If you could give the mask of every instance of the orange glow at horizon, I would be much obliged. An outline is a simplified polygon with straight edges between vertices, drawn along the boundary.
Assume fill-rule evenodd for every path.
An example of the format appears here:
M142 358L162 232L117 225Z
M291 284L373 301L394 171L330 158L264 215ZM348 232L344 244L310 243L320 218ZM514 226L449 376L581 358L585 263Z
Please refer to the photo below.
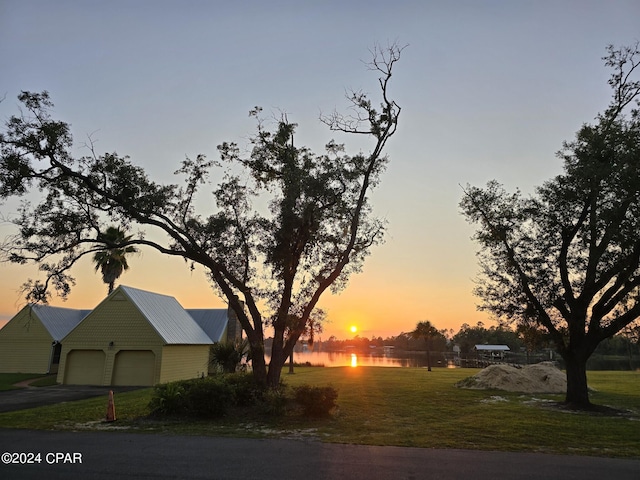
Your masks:
M377 257L373 257L365 274L353 276L347 288L338 295L326 294L318 305L327 312L327 320L316 339L325 340L334 335L337 339L359 335L366 338L389 337L413 330L418 321L429 320L439 329L452 329L457 332L463 323L474 325L479 321L491 324L486 314L477 312L475 308L476 299L469 294L469 284L449 278L411 278L402 281L389 273L392 269L382 253ZM118 279L116 283L175 297L184 308L225 308L225 301L216 295L202 272L191 272L181 259L168 258L144 248L142 253L131 258L131 268ZM87 257L78 262L72 273L78 280L66 302L53 295L51 305L71 308L94 309L106 296L108 290L99 275L95 273L91 259ZM0 328L25 305L24 295L19 292L19 285L27 278L39 277L38 268L31 265L3 264L0 268Z

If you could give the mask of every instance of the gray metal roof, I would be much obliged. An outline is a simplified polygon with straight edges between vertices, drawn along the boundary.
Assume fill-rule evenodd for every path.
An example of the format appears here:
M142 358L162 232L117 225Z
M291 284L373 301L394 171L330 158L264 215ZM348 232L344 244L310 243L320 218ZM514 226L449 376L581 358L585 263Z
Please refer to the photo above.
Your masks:
M90 310L81 310L43 305L31 305L31 309L40 320L43 325L51 335L54 341L59 342L74 328L92 311Z
M167 344L213 344L212 340L179 303L174 297L159 294L120 285L111 295L115 295L119 291L123 292L135 305Z
M209 336L213 342L219 342L223 340L223 335L227 326L228 320L228 314L227 309L187 309L186 311L205 332Z
M511 349L506 345L475 345L476 350L493 351L508 351Z

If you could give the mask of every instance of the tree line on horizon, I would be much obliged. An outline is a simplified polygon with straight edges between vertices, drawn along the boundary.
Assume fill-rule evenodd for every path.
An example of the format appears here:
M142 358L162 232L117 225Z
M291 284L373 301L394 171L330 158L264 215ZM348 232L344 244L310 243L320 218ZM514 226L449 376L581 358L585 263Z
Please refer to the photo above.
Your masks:
M435 352L452 352L454 345L458 346L462 355L473 354L474 345L507 345L511 352L526 352L533 353L553 349L553 343L546 332L541 329L534 334L521 328L513 328L503 325L486 327L481 321L475 325L463 324L457 332L452 329L439 331L433 336L431 349ZM325 340L316 341L310 348L325 351L344 351L350 349L361 352L371 351L371 346L381 350L385 347L393 347L399 351L425 351L425 340L414 336L412 332L402 332L397 335L384 338L380 336L370 338L358 335L348 339L342 339L332 336ZM634 326L600 343L595 353L597 355L640 356L640 326Z

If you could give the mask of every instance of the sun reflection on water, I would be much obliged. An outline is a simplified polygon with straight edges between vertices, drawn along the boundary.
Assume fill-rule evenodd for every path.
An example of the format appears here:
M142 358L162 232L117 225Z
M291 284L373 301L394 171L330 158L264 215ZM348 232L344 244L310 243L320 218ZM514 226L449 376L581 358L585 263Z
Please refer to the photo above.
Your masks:
M301 365L332 367L367 367L371 366L380 367L422 367L426 366L426 356L423 354L403 355L384 353L379 351L375 352L356 352L352 350L351 351L331 352L304 351L295 353L295 362ZM441 362L434 359L432 366L455 368L456 366L449 362ZM271 359L267 356L267 362Z

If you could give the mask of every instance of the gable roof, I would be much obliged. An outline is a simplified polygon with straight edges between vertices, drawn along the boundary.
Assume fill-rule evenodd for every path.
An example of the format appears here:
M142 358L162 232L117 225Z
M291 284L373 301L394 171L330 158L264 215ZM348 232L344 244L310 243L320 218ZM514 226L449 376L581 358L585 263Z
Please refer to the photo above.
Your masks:
M129 298L160 336L166 344L213 344L212 340L179 303L174 297L150 292L121 285L108 297L112 297L122 293Z
M30 305L31 309L51 335L54 341L59 342L74 328L92 311L90 310L79 310L68 308L56 307L45 305Z
M228 314L227 309L187 309L186 311L210 338L214 342L219 342L223 340L223 335L228 323Z

